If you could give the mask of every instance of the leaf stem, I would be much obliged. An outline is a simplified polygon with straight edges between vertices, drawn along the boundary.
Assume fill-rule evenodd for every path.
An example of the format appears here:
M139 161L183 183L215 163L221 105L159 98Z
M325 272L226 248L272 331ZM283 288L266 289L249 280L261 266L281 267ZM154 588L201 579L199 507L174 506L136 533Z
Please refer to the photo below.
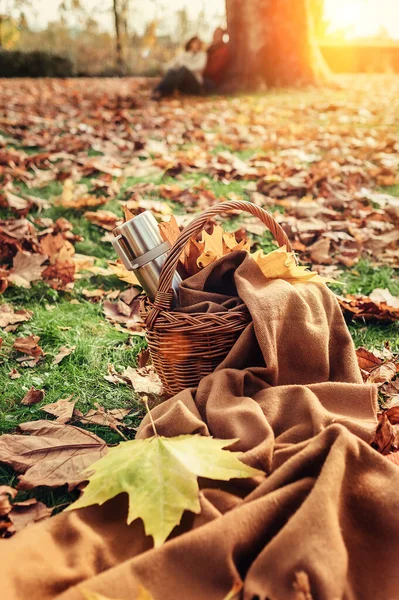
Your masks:
M158 437L158 434L156 428L155 423L152 416L151 412L148 405L148 398L147 396L143 396L142 400L144 404L151 422L152 427L154 432L155 437Z

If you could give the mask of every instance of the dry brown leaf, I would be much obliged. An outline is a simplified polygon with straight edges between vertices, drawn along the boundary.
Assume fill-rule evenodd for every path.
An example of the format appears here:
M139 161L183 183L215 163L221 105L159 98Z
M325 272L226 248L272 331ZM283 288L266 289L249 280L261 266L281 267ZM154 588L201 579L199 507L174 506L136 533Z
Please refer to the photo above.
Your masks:
M80 184L76 184L70 179L66 179L63 186L63 190L60 196L54 200L55 205L67 208L82 209L82 208L98 206L104 204L108 201L108 197L91 195L87 191L87 186Z
M26 288L31 288L30 283L42 279L42 274L46 267L42 266L47 257L40 254L32 254L25 252L18 251L13 260L13 267L8 276L8 281L12 282L14 285Z
M116 276L123 281L132 285L137 285L142 287L133 271L128 271L121 262L118 261L114 262L108 261L108 265L112 273ZM89 269L93 272L93 269Z
M391 294L389 290L385 288L385 289L378 288L373 290L369 297L373 302L377 303L384 303L389 306L394 308L399 309L399 296L395 297Z
M11 379L17 379L21 377L21 374L16 370L18 369L13 368L8 374L8 375L10 378Z
M140 351L138 355L137 354L137 359L139 368L143 368L146 367L150 359L150 352L148 348Z
M340 305L343 311L349 314L352 318L370 321L377 320L375 321L388 322L399 320L399 309L390 306L383 302L379 303L374 302L368 297L357 295L346 295L345 297L337 296Z
M72 260L70 261L65 261L63 262L57 261L53 264L49 266L44 270L42 275L44 280L52 287L55 289L64 289L69 284L73 283L75 279L75 275L76 269L75 264Z
M125 408L106 409L97 403L94 404L96 408L89 411L84 415L78 417L80 422L84 423L100 425L101 426L107 426L120 433L118 428L121 424L124 418L131 412L131 408L123 409Z
M180 234L180 230L175 217L172 215L168 221L161 221L158 225L161 236L164 242L169 242L173 246L175 242L178 238Z
M356 351L357 358L360 369L364 370L369 372L376 367L381 365L383 361L377 356L373 353L363 347L359 347Z
M387 362L378 366L371 370L366 382L367 383L384 384L382 383L390 382L396 375L396 365L392 362Z
M18 492L17 490L7 485L0 485L0 517L4 517L4 516L8 515L12 508L12 503L11 505L10 499L14 499Z
M38 390L32 387L27 393L21 401L21 404L26 406L30 406L38 403L42 401L44 397L45 393L44 390Z
M31 319L33 315L33 312L24 309L15 311L11 305L7 304L0 305L0 328L4 328L10 325L18 324L27 321Z
M152 365L139 369L131 367L127 367L121 375L121 378L130 383L133 387L136 393L149 394L158 396L163 394L162 384Z
M61 346L57 354L52 363L53 365L58 364L67 356L71 354L76 348L76 346L73 346L69 348L65 346Z
M101 289L87 290L89 289L83 289L81 293L87 298L92 299L99 300L104 297L107 293L105 290ZM119 291L118 289L118 293L119 295Z
M8 517L13 525L13 531L18 532L29 525L40 521L50 517L54 509L46 506L45 504L33 498L27 500L13 503L11 512Z
M76 402L76 400L72 400L72 396L67 397L69 398L59 400L54 403L50 403L40 408L47 413L57 417L56 422L61 423L65 423L72 418Z
M398 431L390 422L388 418L387 412L383 412L378 415L378 423L374 439L372 443L373 447L381 453L385 455L398 449L399 435Z
M13 346L14 349L27 355L32 356L36 358L43 355L43 350L38 345L40 338L39 336L30 335L30 336L18 338L15 339Z
M103 306L104 314L107 320L114 324L121 324L131 331L142 331L144 324L140 315L140 300L133 300L129 306L124 301L112 302L108 300L104 300Z
M97 257L75 253L71 259L75 267L75 272L77 273L81 271L88 270L93 267Z
M96 211L89 211L85 212L83 216L87 219L92 223L107 230L112 230L116 227L122 224L122 219L117 215L111 211L105 210L100 210Z
M0 461L12 467L17 473L21 473L18 488L23 489L31 489L41 485L56 487L66 484L70 490L85 480L84 470L106 453L107 449L105 442L92 433L76 427L50 421L41 420L22 424L18 428L24 435L7 434L0 437Z

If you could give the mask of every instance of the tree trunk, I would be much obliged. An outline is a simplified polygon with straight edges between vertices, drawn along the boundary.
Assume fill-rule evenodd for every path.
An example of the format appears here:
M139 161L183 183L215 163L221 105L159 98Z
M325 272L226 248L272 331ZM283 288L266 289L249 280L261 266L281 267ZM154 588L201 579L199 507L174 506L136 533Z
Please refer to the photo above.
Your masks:
M316 85L325 82L328 78L328 70L316 42L309 0L226 0L226 10L233 60L231 76L237 88L246 89L257 88L262 81L271 87Z
M115 29L116 53L116 67L118 75L123 75L125 70L124 57L122 39L122 22L121 12L119 4L119 0L113 0L114 23Z

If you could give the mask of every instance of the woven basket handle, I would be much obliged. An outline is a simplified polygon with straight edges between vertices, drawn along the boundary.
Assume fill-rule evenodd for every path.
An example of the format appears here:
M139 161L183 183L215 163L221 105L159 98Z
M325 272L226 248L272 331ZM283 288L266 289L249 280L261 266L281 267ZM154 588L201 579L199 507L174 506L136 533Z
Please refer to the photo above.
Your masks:
M173 299L173 292L171 291L172 281L182 252L190 239L200 233L208 220L221 213L238 210L243 210L259 218L271 232L280 247L285 245L288 251L292 251L292 246L285 232L272 215L260 207L252 203L245 201L233 200L231 201L221 202L210 208L205 211L185 227L169 252L161 272L160 277L158 291L152 308L147 316L146 323L148 330L152 328L159 313L163 310L171 310Z

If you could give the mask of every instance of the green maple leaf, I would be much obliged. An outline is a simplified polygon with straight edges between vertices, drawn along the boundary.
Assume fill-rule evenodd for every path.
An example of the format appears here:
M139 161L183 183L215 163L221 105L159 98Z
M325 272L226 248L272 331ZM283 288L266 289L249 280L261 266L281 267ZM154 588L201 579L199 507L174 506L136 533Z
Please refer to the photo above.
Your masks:
M233 478L246 478L265 474L263 472L246 465L237 458L237 454L223 449L237 440L221 440L195 435L183 435L172 438L158 436L148 439L123 442L94 464L94 474L88 477L89 483L83 494L69 509L81 508L95 504L101 504L125 491L129 496L128 524L139 518L143 520L146 534L153 537L155 547L162 545L176 525L180 523L183 512L187 510L196 513L200 513L199 489L196 477L200 476L216 480L229 480ZM93 464L88 470L93 472Z

